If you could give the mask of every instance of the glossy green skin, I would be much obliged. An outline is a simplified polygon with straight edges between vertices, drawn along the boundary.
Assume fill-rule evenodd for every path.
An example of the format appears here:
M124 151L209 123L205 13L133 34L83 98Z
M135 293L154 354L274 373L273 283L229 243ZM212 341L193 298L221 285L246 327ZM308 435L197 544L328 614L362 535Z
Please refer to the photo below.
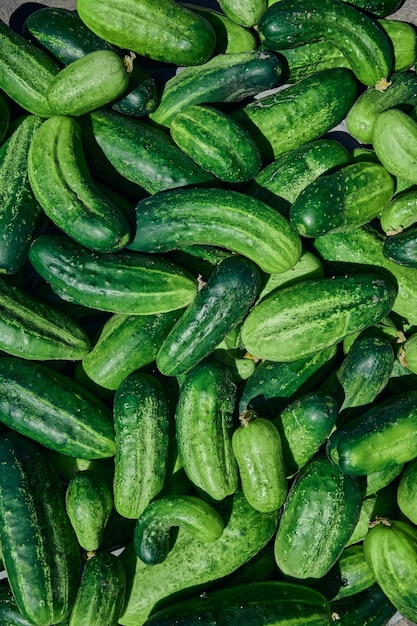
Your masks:
M174 621L180 626L191 626L197 622L203 626L225 626L241 620L247 626L282 626L290 624L294 626L301 626L307 623L312 626L327 626L330 622L330 613L329 606L324 596L306 586L280 581L266 581L254 582L229 586L223 589L216 589L205 594L204 598L200 596L174 603L168 607L161 609L154 614L145 622L145 626L170 626Z
M407 367L412 373L417 373L417 334L413 332L406 337L405 343L402 346L404 350L404 359Z
M153 362L163 341L181 314L181 311L172 311L164 314L148 315L137 315L115 314L105 322L97 339L89 353L83 358L82 366L87 376L97 384L108 389L115 391L126 377L133 372Z
M0 201L1 205L0 216L0 273L9 274L14 274L19 271L27 261L28 250L41 214L41 207L35 198L28 179L28 150L34 134L43 122L42 118L34 115L29 115L20 118L12 133L0 148Z
M80 546L89 553L98 549L113 506L113 499L110 486L106 479L95 471L87 469L77 472L71 477L66 490L66 510Z
M416 488L417 484L417 461L413 459L410 463L407 464L400 478L398 485L396 494L397 496L397 502L401 512L414 524L416 524L417 516L417 500L416 496L417 492Z
M319 278L324 276L323 266L319 257L308 250L304 250L298 262L290 269L279 274L270 274L263 277L261 290L259 294L258 300L262 299L271 292L284 286L288 286L297 282L307 279Z
M349 111L346 117L346 125L348 132L360 142L364 144L372 144L372 135L374 123L379 114L388 109L400 105L407 105L410 109L417 104L417 78L415 72L395 72L390 75L389 79L390 83L384 91L380 91L374 87L368 89L361 94Z
M33 442L17 433L10 432L0 437L0 455L2 467L0 478L0 531L3 559L12 593L20 611L29 622L44 626L62 621L69 614L77 592L80 562L79 547L65 511L64 494L60 480L47 458Z
M242 342L247 351L256 357L274 361L293 361L338 343L351 334L364 329L380 320L390 312L396 295L396 288L380 275L368 272L364 273L305 281L285 287L270 294L255 306L243 322L241 333Z
M64 313L43 302L2 279L0 283L0 348L6 353L23 358L43 361L56 359L71 360L81 359L90 352L90 341L84 330L72 319Z
M132 314L157 314L185 307L194 299L197 288L196 281L188 272L164 259L147 255L122 251L113 253L99 254L81 246L67 237L56 235L41 235L32 245L29 252L30 260L35 269L52 287L55 292L65 300L84 305L84 306L113 313Z
M252 27L258 24L258 22L267 7L267 0L238 0L236 3L236 0L220 0L219 3L221 9L228 18L237 23L248 28Z
M176 434L179 454L186 474L193 484L213 499L219 501L234 493L238 486L238 469L232 448L233 416L236 394L236 387L230 374L226 369L208 361L203 361L194 367L187 375L181 387L175 413Z
M166 82L158 106L154 112L150 114L150 118L158 125L169 127L176 114L189 106L203 103L234 102L239 102L245 98L275 87L279 84L282 73L282 64L276 55L268 51L252 50L244 52L229 54L218 54L205 63L196 67L187 67Z
M33 622L26 619L18 609L6 577L1 581L0 588L0 619L3 626L33 626Z
M261 512L278 511L286 499L288 489L280 433L273 423L268 419L252 416L247 412L240 415L241 424L234 432L232 438L233 451L238 464L242 490L246 498L253 508Z
M385 594L403 617L413 622L417 621L416 597L417 530L412 524L403 521L391 520L387 524L380 523L370 529L364 541L364 548L365 556L375 576L377 582Z
M81 127L75 119L67 115L54 115L44 122L34 135L28 153L28 171L29 181L36 198L46 214L62 231L80 244L99 252L112 252L123 248L128 242L131 236L129 224L117 205L112 202L98 189L91 176L84 153Z
M395 195L391 201L386 206L382 212L380 218L380 224L383 231L389 236L394 235L408 228L417 224L417 190L412 187Z
M394 71L401 72L408 70L413 66L417 58L417 34L412 24L400 20L390 19L383 19L379 22L388 35L392 43L394 55Z
M2 143L6 136L9 129L11 115L10 114L10 110L8 102L5 96L1 94L0 99L0 142Z
M376 269L389 279L395 281L398 291L392 307L393 311L406 318L411 325L417 323L417 301L416 297L417 275L416 269L403 267L387 259L382 252L383 240L377 233L363 226L350 232L329 234L315 239L314 248L322 257L326 265L336 269L339 267L341 273L345 273L347 267L361 272L368 269L372 271Z
M376 582L367 589L354 595L330 603L332 613L338 616L338 624L341 626L352 626L352 624L360 624L363 626L385 626L396 613L396 609Z
M172 0L163 0L156 5L150 0L139 3L129 0L124 0L122 5L119 0L111 0L104 5L100 0L78 0L77 5L78 14L87 27L103 39L123 49L130 50L140 55L156 60L181 66L195 65L203 63L209 59L213 52L215 44L215 32L209 22L202 17L184 8Z
M16 32L4 22L0 20L0 88L15 102L28 112L41 117L49 117L52 113L47 97L48 89L59 69L59 65L45 52Z
M116 626L123 607L126 591L126 576L123 565L118 557L111 553L103 552L91 557L85 564L79 588L69 621L69 626L82 626L87 623L91 626Z
M53 450L78 458L89 459L110 457L114 455L115 449L113 425L108 410L95 399L90 396L70 378L44 365L10 356L0 358L1 384L0 421L11 428Z
M296 148L311 140L317 139L336 126L343 120L357 97L358 84L352 72L345 68L330 68L313 74L289 86L274 93L265 95L236 110L232 115L241 125L249 131L257 143L265 164ZM276 4L281 4L283 0Z
M134 549L139 558L146 564L153 565L165 561L170 549L170 532L171 528L180 526L199 541L211 543L218 540L222 534L224 527L223 519L213 506L201 498L190 495L174 495L159 498L150 502L139 517L135 526L133 538Z
M370 13L374 16L383 17L389 15L393 13L398 9L401 4L401 0L353 0L348 3L351 4Z
M405 112L396 108L391 108L380 113L376 119L373 126L372 140L374 151L384 167L392 174L397 177L407 179L410 185L417 184L417 177L415 165L417 157L417 121Z
M263 13L258 26L260 41L265 48L275 50L282 48L289 48L312 41L323 39L331 40L342 52L349 62L350 67L359 81L372 87L382 79L387 79L393 70L393 54L390 41L386 33L375 19L347 4L338 0L324 0L318 5L312 0L305 1L301 8L297 0L281 0L270 7Z
M128 245L128 249L145 252L163 252L189 245L200 244L222 247L248 258L260 267L263 271L280 273L294 266L301 256L301 239L285 218L263 202L241 192L229 189L218 189L212 188L170 190L143 200L136 205L136 230L134 238Z
M413 391L395 395L387 400L377 403L361 415L334 432L328 440L326 449L329 459L343 471L350 475L365 475L412 460L417 455L414 437L417 426L417 393Z
M249 181L259 172L261 165L260 155L257 146L248 132L235 122L231 116L215 108L204 105L193 105L183 110L176 115L171 124L170 131L175 143L198 164L221 180L230 183L243 183Z
M391 199L394 193L395 184L394 179L382 165L368 161L359 161L342 166L335 171L323 175L317 178L301 191L292 205L289 214L290 222L300 235L312 238L332 232L343 232L355 229L378 217L383 209Z
M278 567L286 575L299 579L320 579L336 563L358 520L361 506L361 492L359 484L355 478L342 473L326 459L325 455L320 455L309 462L297 476L290 489L280 520L274 544L274 552Z
M219 509L226 523L221 537L213 543L200 542L181 529L174 545L164 562L154 565L144 565L132 549L127 549L122 558L126 568L127 578L131 581L130 592L127 598L124 610L118 622L124 626L135 626L139 623L143 623L155 609L155 605L163 599L166 604L175 593L188 590L188 595L193 594L193 588L202 584L206 588L215 581L231 573L248 561L264 547L273 536L277 526L277 513L261 513L252 508L239 490L224 501L224 509Z
M199 290L195 298L171 329L160 346L156 356L156 363L159 370L163 375L174 376L186 373L205 358L209 356L221 341L241 322L252 306L259 292L260 280L258 269L254 264L243 257L232 255L217 265L207 282Z
M152 375L140 372L133 372L119 386L115 395L113 407L116 447L113 487L114 505L118 513L127 518L137 519L155 496L159 494L163 487L168 467L168 451L170 428L170 415L167 395L160 381Z
M383 253L386 258L400 265L417 269L417 226L414 226L399 233L390 236L383 242Z

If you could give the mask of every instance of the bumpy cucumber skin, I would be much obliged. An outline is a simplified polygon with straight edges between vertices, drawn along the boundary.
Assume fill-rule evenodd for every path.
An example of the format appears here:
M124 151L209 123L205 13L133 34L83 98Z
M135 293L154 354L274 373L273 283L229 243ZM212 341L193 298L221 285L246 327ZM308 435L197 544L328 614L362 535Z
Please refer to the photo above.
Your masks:
M342 473L326 459L323 454L311 460L300 472L291 487L282 513L274 543L274 553L279 568L286 575L299 579L319 579L332 567L340 556L346 543L353 531L359 516L361 505L361 490L359 484L355 478Z
M397 108L390 108L380 113L374 122L372 134L372 142L373 148L378 158L384 167L392 174L397 177L407 179L410 184L417 184L417 177L415 165L417 158L417 121L407 113Z
M238 255L231 255L218 264L206 283L201 288L192 302L173 326L162 343L156 356L156 361L159 371L165 375L176 376L187 372L209 355L216 347L243 319L254 302L260 287L260 274L255 264Z
M43 626L60 622L68 616L74 602L79 582L80 554L76 538L66 515L63 490L58 476L39 447L28 439L17 433L10 432L0 437L0 455L2 466L0 481L1 502L0 507L0 531L3 559L13 596L20 611L29 622Z
M396 294L395 286L380 275L367 272L363 273L304 281L285 287L270 294L257 304L244 320L241 332L242 342L248 352L259 358L275 361L292 361L303 357L342 341L346 336L372 325L387 315L391 310Z
M161 382L152 375L140 372L133 372L121 384L117 390L114 400L113 415L114 420L116 448L113 487L114 505L119 514L127 518L138 518L150 502L163 488L168 466L169 424L169 412L168 399Z
M341 49L357 79L366 85L372 86L389 77L393 68L393 55L390 41L387 34L377 21L365 13L338 0L324 0L318 5L312 0L303 3L302 7L294 0L283 0L275 3L264 12L258 26L261 43L266 48L277 50L294 46L323 38L331 40Z
M301 239L286 219L266 204L241 192L230 189L203 188L170 190L143 200L136 205L136 231L134 237L126 248L144 252L163 252L189 245L202 244L223 247L250 259L263 270L271 273L284 271L292 267L301 257Z
M226 369L209 361L203 361L197 365L187 374L181 387L175 413L176 432L179 454L182 460L184 469L191 482L212 498L219 501L234 493L238 486L238 469L232 448L233 416L236 394L236 387L231 375Z
M112 457L115 451L114 432L111 417L106 407L91 397L78 385L68 377L44 365L14 357L0 357L1 387L0 420L11 428L49 448L77 458L90 459Z
M126 0L121 4L119 0L111 0L104 5L100 0L78 0L77 11L83 22L98 36L122 49L126 49L155 60L182 66L202 64L212 55L215 44L215 32L208 21L171 0L162 0L156 5L151 1L138 3Z
M68 237L57 235L42 235L33 242L29 251L30 261L36 270L62 299L80 304L90 308L114 313L131 314L154 314L167 312L185 307L194 299L197 289L197 283L193 276L178 266L156 256L144 255L122 251L104 254L99 254L80 245Z

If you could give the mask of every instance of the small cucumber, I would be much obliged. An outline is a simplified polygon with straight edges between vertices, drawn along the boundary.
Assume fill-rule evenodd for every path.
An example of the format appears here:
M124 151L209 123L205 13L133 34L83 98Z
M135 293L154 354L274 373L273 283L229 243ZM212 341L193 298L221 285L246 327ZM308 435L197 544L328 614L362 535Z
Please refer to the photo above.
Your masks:
M412 116L398 108L390 108L380 113L377 117L374 122L372 134L372 141L373 147L378 158L384 167L392 174L397 177L406 179L412 184L417 184L417 177L415 165L417 157L417 121Z
M399 508L402 514L406 516L413 524L416 524L417 516L417 460L413 459L406 466L399 480L396 495Z
M350 4L369 13L373 16L384 17L393 13L399 8L402 3L401 0L349 0L349 4ZM348 0L342 0L345 2Z
M219 0L220 8L227 17L236 23L249 28L257 25L260 18L267 7L267 0Z
M416 269L417 267L417 226L413 226L398 233L387 237L383 243L383 255L389 260L400 265Z
M380 216L380 225L385 234L389 236L394 235L408 228L417 224L417 189L412 187L394 195L392 199L384 208Z

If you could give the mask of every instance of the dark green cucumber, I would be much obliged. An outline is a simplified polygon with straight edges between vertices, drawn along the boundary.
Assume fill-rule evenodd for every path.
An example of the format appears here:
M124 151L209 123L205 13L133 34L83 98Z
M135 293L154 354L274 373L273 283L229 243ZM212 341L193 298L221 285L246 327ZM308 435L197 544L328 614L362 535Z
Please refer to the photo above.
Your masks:
M374 121L372 133L372 142L373 148L378 158L384 167L392 174L398 178L402 178L408 180L410 184L417 184L417 177L415 165L417 157L417 121L408 113L394 107L381 112ZM388 131L390 136L387 136Z
M263 13L258 26L259 37L263 47L274 50L289 48L312 41L323 39L331 40L343 53L357 79L366 85L373 86L387 80L393 69L393 54L389 37L377 21L353 6L338 0L324 0L318 5L312 0L305 1L301 8L296 0L282 0L273 4Z
M353 531L359 516L361 505L361 489L356 479L343 473L326 459L323 454L314 458L299 472L290 489L280 520L274 543L274 552L278 567L285 575L299 579L318 579L325 575L339 558L345 545Z
M170 415L167 395L161 382L153 375L134 371L119 385L114 399L113 412L116 440L115 468L113 484L114 505L118 513L128 518L138 518L153 498L161 492L168 469L168 445L170 431L169 422Z
M330 602L331 610L333 616L334 622L341 626L352 626L352 624L359 624L362 626L385 626L394 617L397 612L395 608L377 583L375 583L367 589L354 595L338 600Z
M33 622L25 618L20 611L13 596L12 592L8 583L7 578L3 578L0 583L0 620L3 626L33 626Z
M76 596L79 579L80 557L77 541L66 514L63 489L59 478L42 449L18 433L9 432L0 436L0 456L2 468L0 475L0 536L3 559L12 593L20 612L31 623L42 626L60 622L69 615Z
M0 89L26 111L41 117L49 117L52 113L47 97L47 92L54 77L60 69L59 63L52 59L49 55L34 44L28 41L0 19Z
M380 225L385 234L389 236L397 234L402 231L417 224L417 189L412 186L411 187L395 194L391 201L384 208L380 216Z
M241 333L242 342L249 353L259 358L276 361L291 361L307 356L341 341L350 334L364 329L380 320L390 312L396 295L396 289L393 284L379 274L368 272L303 281L275 291L256 304L243 322Z
M384 17L393 13L399 8L402 3L401 0L349 0L349 4L350 4L369 13L373 16ZM345 2L348 0L342 0Z
M196 623L206 626L226 626L240 622L248 626L283 626L290 623L294 626L301 626L307 623L311 626L326 626L330 624L330 608L324 596L306 586L280 581L272 581L268 580L246 584L234 585L207 592L203 595L174 603L165 608L158 610L145 622L145 626L171 626L174 622L180 626L190 626Z
M417 504L416 495L417 473L417 461L413 458L406 466L399 480L396 495L397 502L400 510L403 515L415 525L417 518Z
M202 360L210 355L218 345L245 317L258 295L260 286L260 274L255 264L238 255L231 255L218 264L206 283L199 290L195 298L171 329L163 341L156 356L157 367L162 374L176 376L189 371Z
M75 473L70 479L65 493L66 510L80 547L89 552L94 552L99 548L109 516L113 507L113 496L108 481L94 470L86 469Z
M306 142L319 138L340 123L345 117L357 97L358 83L351 71L345 68L331 68L313 74L272 94L267 93L233 112L233 117L245 128L249 131L257 143L265 164L292 150L299 148ZM282 4L282 0L276 4Z
M81 127L75 119L67 115L54 115L44 122L34 134L28 153L28 169L29 181L36 198L46 214L59 229L82 245L100 252L110 252L121 249L127 244L131 236L129 224L122 212L96 186L91 176L84 153Z
M361 415L340 428L333 432L327 443L327 452L329 459L343 471L351 475L364 475L391 467L412 460L417 455L415 441L415 433L417 426L417 393L413 391L397 394L372 406Z
M29 252L30 260L35 269L52 287L61 298L92 308L114 313L131 314L154 314L166 312L184 307L194 299L197 289L196 280L187 272L178 266L160 257L124 251L104 254L99 254L81 246L66 236L45 234L37 238L32 244Z
M389 260L400 265L417 269L417 226L413 226L398 233L387 237L383 243L383 255Z
M136 230L133 240L127 245L128 249L146 252L163 252L189 245L200 244L218 246L239 254L250 259L266 272L277 273L290 269L299 259L301 254L301 239L284 217L263 202L243 193L230 189L211 188L170 190L142 200L136 205Z
M220 538L213 543L205 543L197 540L180 529L175 545L163 562L156 565L145 565L138 558L133 549L127 549L122 556L130 585L124 609L118 623L124 626L135 626L146 621L157 605L162 608L178 598L178 594L192 596L198 587L206 589L216 581L232 573L256 554L270 541L277 527L277 513L261 513L252 508L239 489L234 495L227 498L220 512L225 522L225 528Z
M80 0L77 5L78 14L87 27L103 39L123 49L130 50L138 54L155 60L178 65L197 65L205 62L211 57L215 44L215 31L207 20L185 8L173 0L162 0L157 6L150 0L140 3L130 0L124 0L122 5L119 0L111 0L105 4L96 0Z
M40 221L42 210L33 193L28 178L28 152L33 136L44 120L36 115L29 115L19 118L13 131L0 148L0 238L1 242L0 251L0 273L15 274L22 268L27 261L28 250L31 242L35 235L36 228Z
M267 7L267 0L219 0L219 4L221 9L226 16L233 21L246 27L249 28L257 25L260 18Z
M223 519L215 508L204 499L191 495L173 495L158 498L149 503L140 515L135 526L133 540L134 549L139 558L146 564L153 565L160 563L165 560L170 550L170 530L175 527L182 527L191 536L202 542L212 543L218 540L223 533L224 525Z
M90 352L90 341L86 333L77 323L64 313L57 310L26 292L2 279L0 285L0 347L5 353L27 359L42 360L80 360Z
M122 611L126 593L126 574L120 558L109 552L99 553L88 559L84 567L76 599L70 617L69 626L84 626L87 622L89 626L116 626L120 615Z
M0 422L49 448L77 458L90 459L112 457L115 452L114 432L111 417L107 408L89 395L69 377L44 365L10 356L0 358L0 387L1 391L0 410Z
M204 103L240 102L246 98L275 87L279 84L282 72L282 63L274 52L254 50L245 52L230 54L220 54L215 56L207 62L195 67L187 67L165 82L160 101L155 111L150 114L150 118L158 125L169 127L176 114L189 106Z
M237 490L239 478L237 465L232 448L233 416L236 394L236 386L228 370L209 361L203 361L197 365L187 374L181 387L175 413L176 434L179 454L186 474L195 486L213 499L220 501Z

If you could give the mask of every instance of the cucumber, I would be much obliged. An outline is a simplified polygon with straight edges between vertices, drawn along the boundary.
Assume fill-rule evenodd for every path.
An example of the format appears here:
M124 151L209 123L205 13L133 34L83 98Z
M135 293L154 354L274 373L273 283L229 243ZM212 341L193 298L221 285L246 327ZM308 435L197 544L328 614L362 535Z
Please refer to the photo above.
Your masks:
M268 274L263 276L261 290L257 300L262 300L265 296L279 288L293 284L308 279L320 278L324 276L324 271L320 258L308 250L304 250L298 262L291 268L285 272L277 274Z
M312 74L292 85L286 86L273 93L268 93L241 107L232 113L235 120L248 130L258 145L264 165L292 150L297 149L305 143L317 139L342 122L357 97L358 83L350 69L343 68L332 68ZM276 4L281 4L283 0Z
M161 492L168 472L169 456L170 414L167 394L161 382L153 375L140 372L133 372L121 384L116 391L113 406L116 448L113 487L114 506L118 513L127 518L136 519L141 515L152 499Z
M301 236L313 238L332 232L342 232L355 229L371 221L379 216L394 194L394 179L381 164L364 161L359 161L339 167L335 172L326 173L318 177L304 188L296 198L290 209L289 218L291 223Z
M402 20L392 19L381 19L379 23L384 29L388 35L392 43L394 56L394 71L399 72L405 71L411 68L414 64L417 58L417 32L412 24Z
M356 478L344 474L326 459L325 455L321 454L310 461L298 474L291 487L282 512L274 542L274 553L278 567L284 575L303 580L318 579L324 576L337 561L358 520L361 506L361 489Z
M318 6L311 0L304 1L301 9L296 0L282 0L275 3L264 12L258 24L259 37L264 48L275 50L294 47L301 44L322 39L330 40L339 48L348 60L351 69L359 81L368 86L383 85L387 80L393 69L393 54L389 37L377 21L353 6L338 0L325 0Z
M149 503L140 515L135 526L133 540L134 549L139 558L146 564L153 565L160 563L166 559L170 549L170 532L173 527L182 527L189 535L195 537L199 542L213 543L221 537L224 527L223 519L215 508L204 499L191 495L172 495L159 498Z
M350 334L364 329L380 320L390 312L396 293L396 288L379 274L368 272L364 273L302 281L271 293L256 305L247 316L242 325L241 336L242 342L248 352L259 358L275 361L294 361L338 343Z
M29 622L41 626L61 622L69 615L76 596L79 579L80 557L77 541L66 514L63 489L57 474L41 448L22 435L11 431L0 436L0 454L2 469L0 476L0 536L3 560L12 594L20 612Z
M389 260L400 265L412 268L417 268L417 226L413 226L396 234L387 237L383 243L383 255Z
M388 204L384 208L380 216L380 225L385 234L389 236L394 235L408 228L417 224L417 190L412 187L396 194Z
M380 113L374 122L372 134L372 141L373 147L378 158L384 167L392 174L397 177L407 179L410 184L417 184L417 176L415 172L415 164L417 156L417 121L409 114L397 108L391 108ZM389 142L386 135L388 128L392 138Z
M380 17L384 17L393 13L399 8L402 3L400 0L350 0L349 3L360 9L372 14L374 16ZM342 0L345 2L346 0Z
M395 616L397 612L395 608L376 582L371 587L353 596L349 596L340 600L330 602L331 609L334 621L341 626L352 626L352 624L361 624L361 626L385 626Z
M404 516L414 524L416 523L417 517L417 497L416 499L417 491L416 492L417 479L416 475L417 469L417 461L413 458L406 466L399 480L396 495L398 505L401 512Z
M223 12L228 18L237 23L248 28L252 27L258 24L258 22L267 7L267 0L240 0L236 1L226 0L219 0L220 7Z
M26 619L22 614L18 608L7 580L7 578L3 578L0 583L0 619L3 626L33 626L33 622Z
M166 335L156 355L156 365L162 374L168 376L177 376L187 372L212 353L218 344L242 321L254 302L260 287L260 278L258 269L252 262L238 255L232 255L219 263L207 281L199 290L195 298Z
M80 244L100 252L110 252L122 249L128 242L131 236L129 223L117 206L108 199L97 187L92 179L84 153L81 127L75 119L67 115L54 115L44 122L34 134L28 153L28 174L31 187L36 198L46 214L58 228Z
M124 0L122 5L119 0L110 0L104 4L96 0L80 0L77 4L77 10L81 19L91 31L106 41L123 49L130 50L140 55L155 60L180 66L197 65L205 62L211 57L215 44L215 31L207 20L182 6L173 0L162 0L157 7L149 0L143 1L139 4L131 0Z
M413 332L412 332L406 336L406 339L402 346L401 357L401 363L411 372L415 374L417 371L416 355L417 339L417 335Z
M130 250L145 252L163 252L189 245L212 245L225 248L250 259L264 271L274 273L280 273L294 266L301 256L301 239L285 218L263 202L241 192L231 189L219 189L211 188L169 190L142 200L136 206L136 230L133 240L126 246Z
M0 95L0 145L6 137L10 127L11 117L11 113L8 101L4 95Z
M40 236L33 242L29 251L30 261L37 272L51 285L53 289L62 299L96 309L113 313L132 314L158 314L185 307L194 299L197 288L195 279L187 272L178 266L160 257L125 251L103 254L99 254L80 245L66 236L47 234Z
M38 116L29 115L18 118L16 125L9 136L0 147L0 236L2 243L0 250L0 274L16 274L27 262L29 245L35 236L37 226L41 221L42 210L33 193L28 178L28 152L33 136L44 120Z
M46 365L28 361L12 356L2 356L0 360L0 388L1 392L0 413L0 422L51 449L73 457L87 459L112 457L115 452L114 432L111 417L107 408L89 395L68 376L55 371Z

